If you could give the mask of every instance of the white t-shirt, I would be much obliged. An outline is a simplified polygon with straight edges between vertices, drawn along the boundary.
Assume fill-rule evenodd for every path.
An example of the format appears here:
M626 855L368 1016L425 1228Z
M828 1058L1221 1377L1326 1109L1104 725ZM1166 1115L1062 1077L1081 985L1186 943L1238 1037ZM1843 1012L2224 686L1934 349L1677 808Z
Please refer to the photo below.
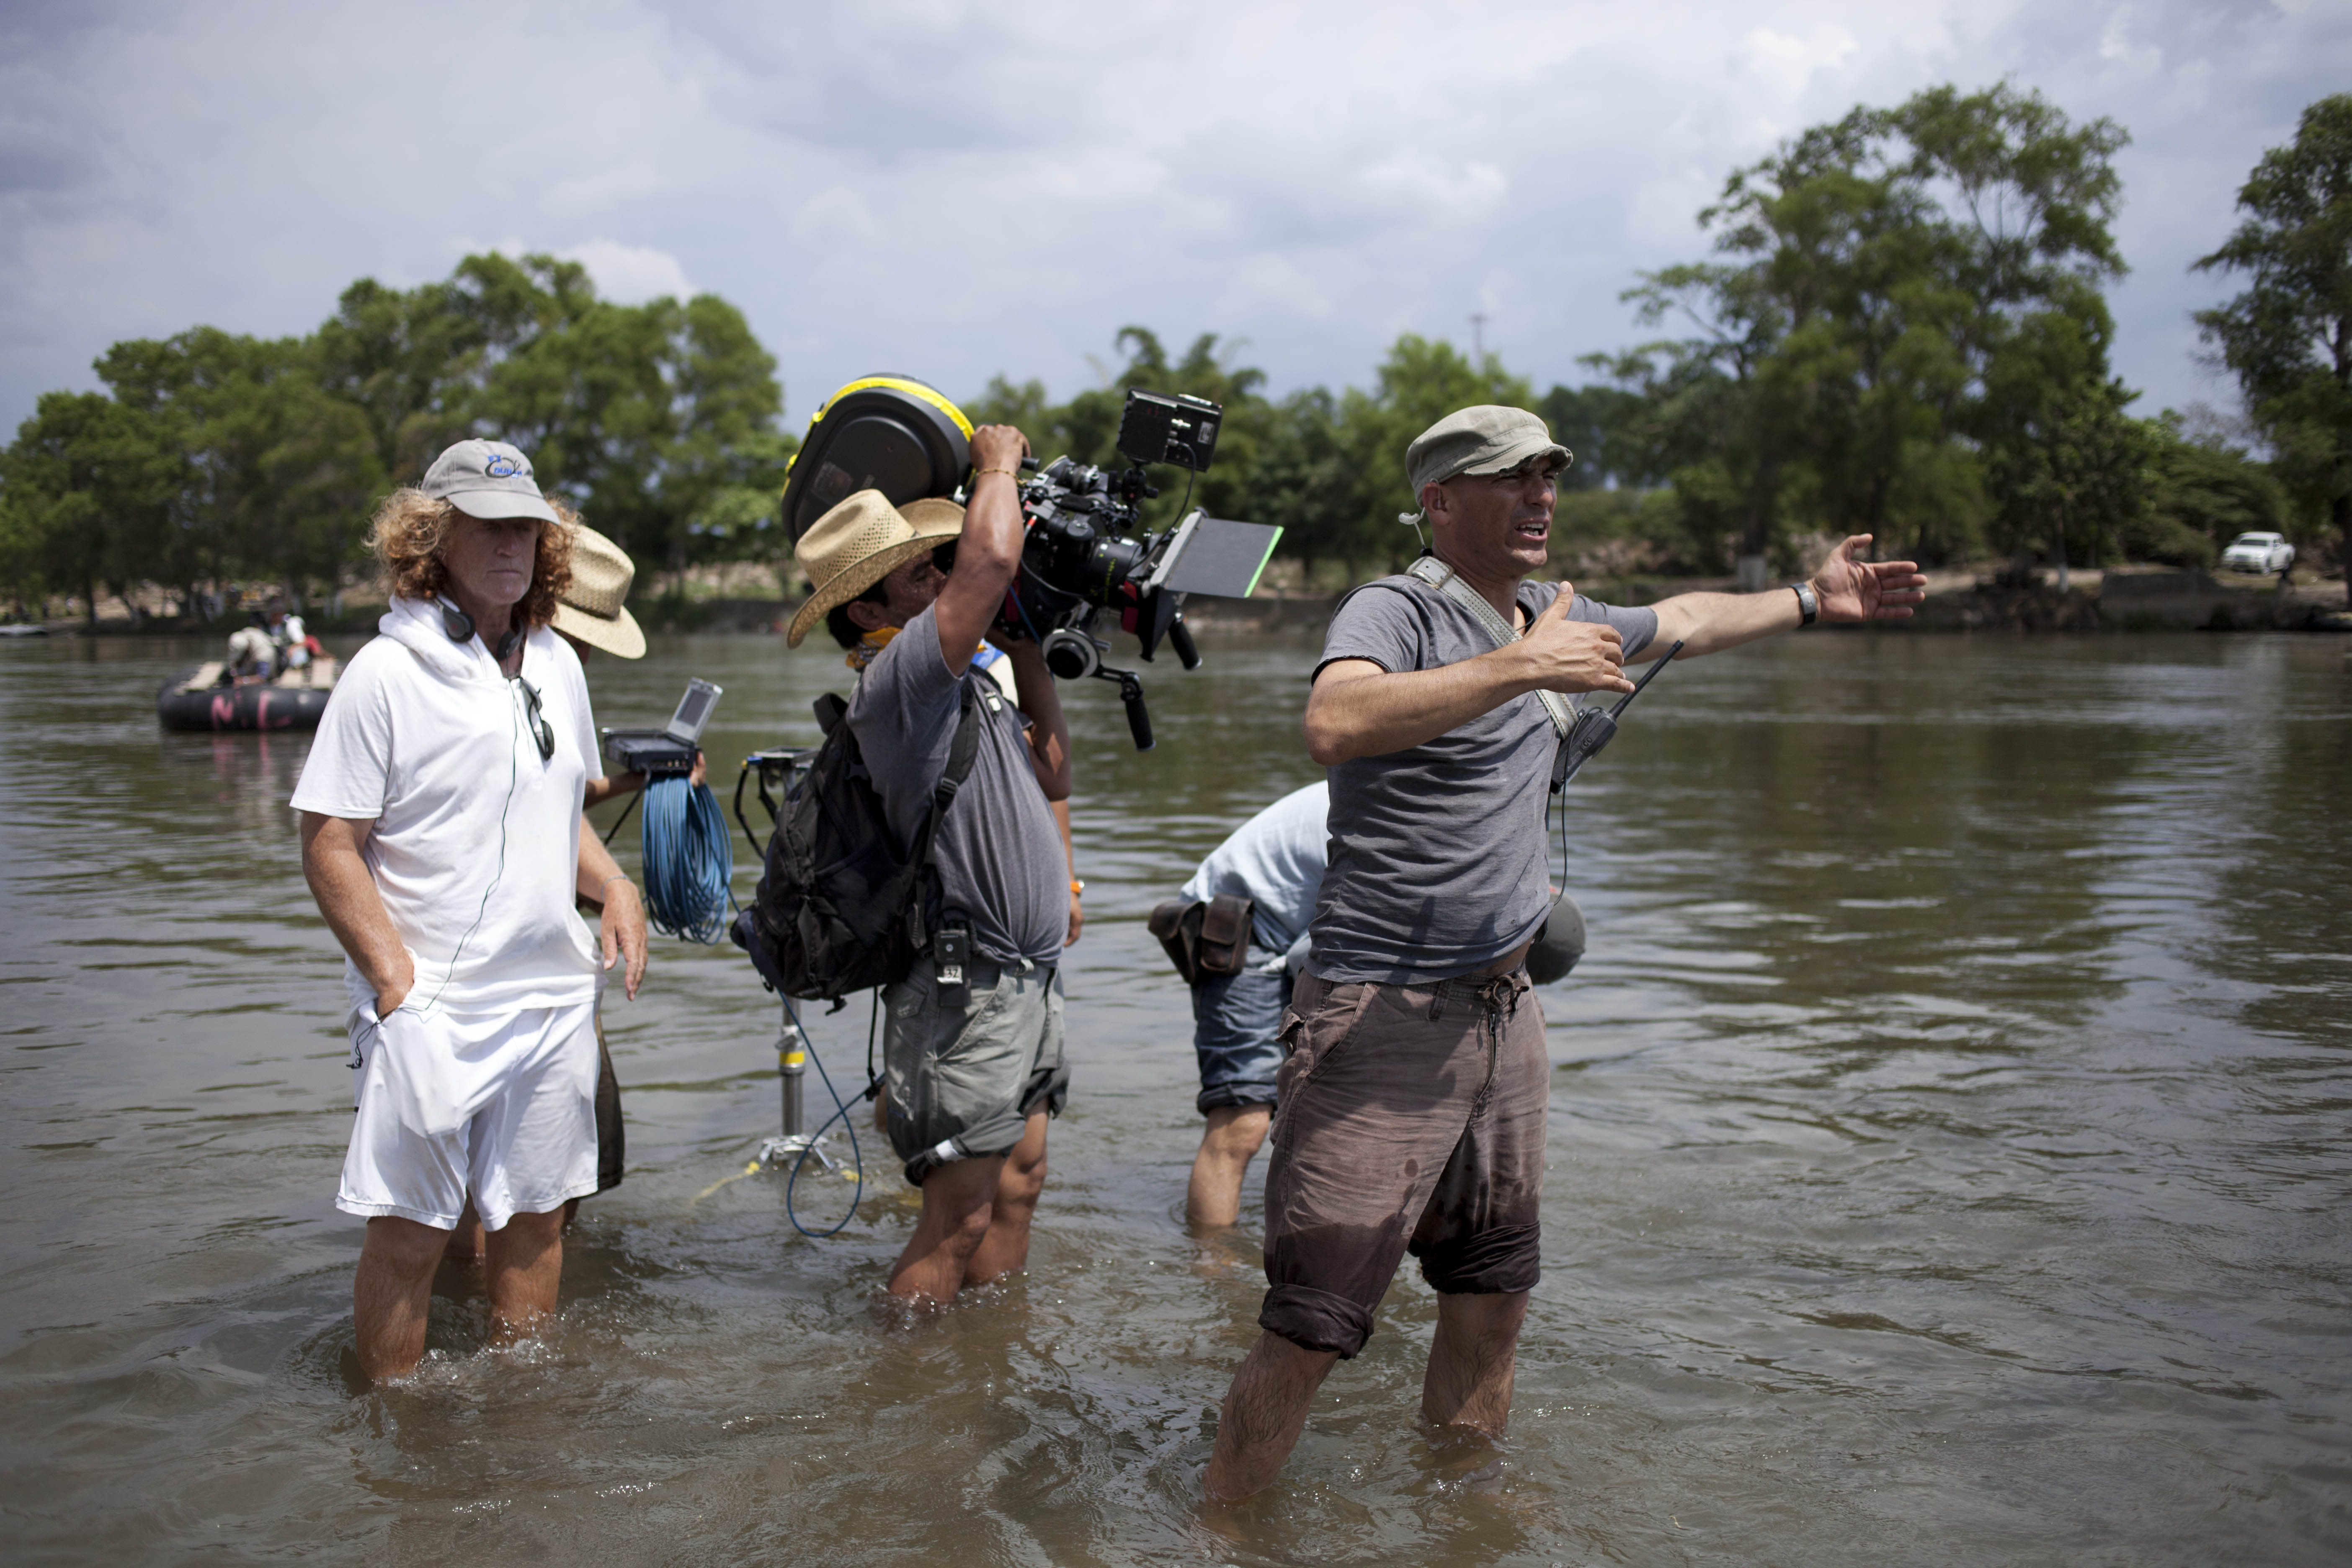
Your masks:
M1253 940L1261 947L1275 952L1286 952L1308 931L1327 865L1328 793L1327 782L1317 782L1281 798L1249 819L1203 860L1180 893L1187 900L1207 900L1222 895L1247 896L1255 904Z
M437 606L397 598L379 622L380 636L352 658L333 689L290 803L294 809L375 824L362 855L394 928L415 959L416 982L403 1007L474 1013L566 1005L594 999L600 969L596 942L574 908L583 786L600 770L592 710L577 655L546 627L528 635L519 681L506 679L478 636L461 646L447 636ZM541 759L522 683L536 689L555 744L551 757ZM347 958L345 979L352 1005L373 1001L373 991Z

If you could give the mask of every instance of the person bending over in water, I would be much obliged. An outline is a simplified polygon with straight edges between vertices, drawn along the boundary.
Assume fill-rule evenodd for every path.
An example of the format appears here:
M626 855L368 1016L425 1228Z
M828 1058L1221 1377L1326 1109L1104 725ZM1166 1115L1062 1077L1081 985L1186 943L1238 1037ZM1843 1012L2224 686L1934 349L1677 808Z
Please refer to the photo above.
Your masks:
M795 554L814 590L786 632L793 647L822 619L845 648L871 650L845 715L896 835L910 843L932 805L965 711L979 732L972 770L946 808L932 840L939 875L928 947L904 980L884 989L887 1131L908 1180L921 1188L921 1215L888 1280L894 1295L939 1301L1024 1267L1032 1218L1045 1181L1047 1124L1067 1098L1059 965L1070 919L1068 860L1050 804L1069 795L1069 736L1053 681L1034 642L1009 647L1018 706L972 661L1018 567L1024 527L1013 478L1028 443L1011 426L982 426L971 437L975 475L968 512L942 500L913 501L903 514L875 490L856 491L809 526ZM962 987L941 983L941 942L968 946ZM943 573L934 554L953 542L953 566Z
M646 920L637 893L585 826L581 802L597 760L597 736L577 657L547 624L570 576L571 521L540 494L520 451L478 439L445 450L417 489L396 491L377 512L371 537L394 595L376 638L353 658L329 701L291 803L300 816L306 880L347 956L345 976L357 1111L336 1205L368 1221L353 1291L358 1363L374 1381L406 1375L423 1355L433 1272L472 1192L486 1226L490 1330L499 1343L522 1337L557 1304L564 1203L596 1190L594 1014L604 969L623 961L625 992L634 998L646 965ZM574 910L579 895L602 900L601 945Z
M1440 1299L1420 1409L1427 1424L1498 1435L1507 1421L1519 1328L1538 1271L1538 1225L1549 1072L1543 1022L1522 960L1549 910L1543 818L1558 736L1538 692L1631 691L1622 664L1683 645L1687 658L1811 623L1906 618L1925 584L1913 563L1863 561L1869 536L1849 538L1794 592L1682 595L1647 609L1615 609L1527 576L1545 564L1559 476L1571 459L1535 414L1488 405L1446 416L1410 445L1405 466L1435 536L1429 565L1361 587L1335 611L1304 716L1307 752L1330 770L1329 862L1310 930L1310 952L1284 1024L1280 1121L1265 1184L1267 1291L1258 1321L1262 1332L1232 1382L1204 1482L1210 1499L1237 1500L1272 1482L1298 1436L1310 1401L1335 1361L1360 1352L1394 1271L1409 1250Z
M1278 1035L1326 865L1328 785L1320 781L1292 793L1255 815L1205 858L1181 891L1175 907L1225 899L1248 900L1250 924L1239 973L1190 975L1200 1089L1195 1106L1207 1122L1187 1184L1187 1223L1204 1229L1234 1225L1246 1169L1264 1142L1276 1108L1277 1074L1284 1057Z

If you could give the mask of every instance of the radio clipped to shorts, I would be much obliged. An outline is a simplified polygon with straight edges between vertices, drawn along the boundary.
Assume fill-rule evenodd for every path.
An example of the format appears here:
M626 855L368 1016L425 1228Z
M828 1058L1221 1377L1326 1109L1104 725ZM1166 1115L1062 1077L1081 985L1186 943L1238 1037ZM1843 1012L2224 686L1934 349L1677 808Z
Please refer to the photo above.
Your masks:
M615 771L644 773L649 780L691 773L702 733L723 689L716 684L694 678L667 724L658 731L605 729L603 732L604 751Z

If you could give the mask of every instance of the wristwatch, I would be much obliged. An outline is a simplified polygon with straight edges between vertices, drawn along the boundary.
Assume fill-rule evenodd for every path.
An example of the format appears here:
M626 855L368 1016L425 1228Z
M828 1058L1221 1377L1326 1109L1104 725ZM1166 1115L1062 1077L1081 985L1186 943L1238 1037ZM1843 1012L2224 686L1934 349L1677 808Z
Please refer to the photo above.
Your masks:
M1801 615L1801 627L1814 625L1818 617L1819 605L1816 595L1809 583L1801 582L1790 585L1798 600Z

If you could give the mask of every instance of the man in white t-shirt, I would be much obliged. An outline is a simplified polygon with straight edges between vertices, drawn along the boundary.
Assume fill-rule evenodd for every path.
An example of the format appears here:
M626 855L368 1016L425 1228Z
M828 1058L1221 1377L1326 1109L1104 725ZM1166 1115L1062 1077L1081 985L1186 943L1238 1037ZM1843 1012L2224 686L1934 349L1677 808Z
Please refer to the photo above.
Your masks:
M351 659L329 702L291 803L300 815L306 879L343 950L357 1113L336 1205L369 1221L353 1292L361 1368L377 1381L405 1375L422 1359L433 1271L471 1193L488 1233L486 1264L492 1340L511 1342L556 1306L564 1204L596 1189L594 1011L604 969L624 959L626 993L634 998L646 963L645 912L635 891L581 817L584 787L597 769L596 734L578 658L547 625L569 578L572 519L540 493L523 454L504 443L473 440L444 451L418 488L396 491L377 512L371 537L394 595L376 638ZM576 896L603 903L601 935L592 935L575 910Z

